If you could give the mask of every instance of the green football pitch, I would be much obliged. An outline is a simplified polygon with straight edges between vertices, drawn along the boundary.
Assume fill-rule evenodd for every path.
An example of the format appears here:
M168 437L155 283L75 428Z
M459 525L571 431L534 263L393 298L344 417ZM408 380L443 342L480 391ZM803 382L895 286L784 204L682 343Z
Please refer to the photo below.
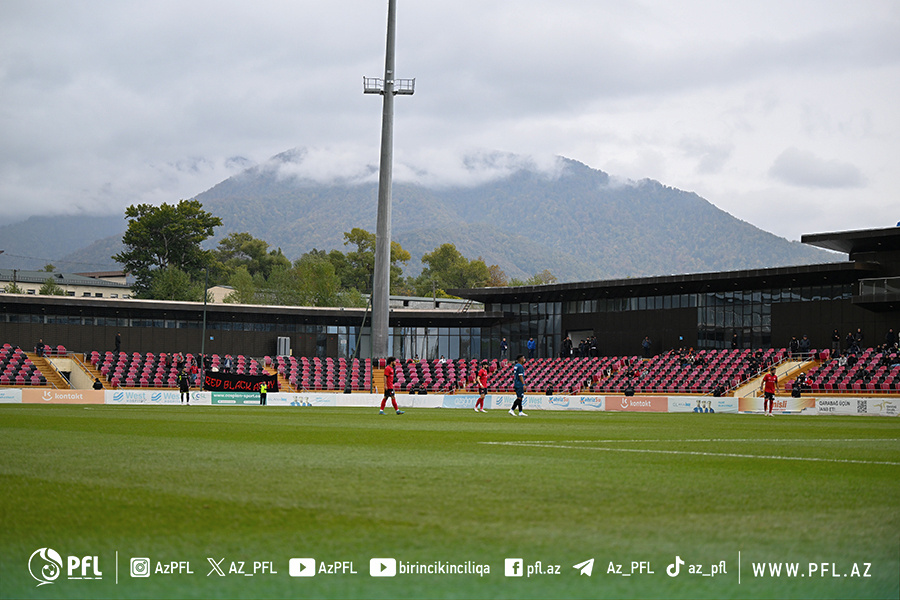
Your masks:
M481 415L469 410L423 409L383 416L366 409L5 405L0 408L0 591L2 598L808 598L897 598L900 594L900 420L892 418L557 412L536 412L516 418L497 410Z

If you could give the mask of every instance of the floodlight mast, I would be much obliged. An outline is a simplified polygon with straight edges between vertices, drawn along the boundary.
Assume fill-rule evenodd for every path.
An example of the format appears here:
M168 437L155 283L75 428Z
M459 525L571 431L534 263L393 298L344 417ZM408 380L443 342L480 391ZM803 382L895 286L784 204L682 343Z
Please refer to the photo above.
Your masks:
M364 77L364 93L374 93L383 95L383 110L376 234L375 260L372 296L372 357L386 357L390 354L388 350L391 234L391 211L393 124L393 99L396 94L410 95L414 93L414 80L394 80L395 48L396 0L388 0L388 13L386 51L384 80Z

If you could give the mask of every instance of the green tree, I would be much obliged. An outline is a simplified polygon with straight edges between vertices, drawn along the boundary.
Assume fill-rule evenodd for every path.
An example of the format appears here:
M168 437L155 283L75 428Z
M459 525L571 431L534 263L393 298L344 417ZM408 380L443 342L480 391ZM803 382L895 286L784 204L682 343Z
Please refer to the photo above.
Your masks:
M25 294L24 290L15 282L9 282L5 287L3 291L6 293L15 294Z
M276 250L269 250L268 242L255 238L247 232L232 233L220 241L215 252L216 263L215 268L217 280L226 281L234 274L239 267L245 267L251 276L261 272L265 278L269 277L276 266L291 267L290 261L283 254L280 248Z
M65 292L56 282L53 277L48 277L43 283L39 291L39 295L43 295L64 296Z
M416 279L415 286L416 295L423 296L438 295L446 297L446 289L483 287L492 279L490 270L481 258L470 261L463 256L452 243L445 243L440 246L430 253L423 255L422 261L426 266L421 275Z
M135 278L133 289L137 297L156 298L151 291L155 271L173 267L188 276L188 280L198 279L203 268L211 263L213 252L201 249L201 243L213 235L214 228L222 224L221 219L203 210L202 205L198 200L180 200L177 205L162 204L159 208L148 204L131 205L125 211L129 226L123 237L124 250L111 258L125 266L126 270Z
M509 285L509 280L505 272L497 265L492 265L488 267L490 277L484 287L505 287Z
M160 300L202 302L204 289L203 284L192 280L188 274L175 266L171 266L154 270L151 275L151 280L148 292L148 297Z
M523 281L523 280L515 278L509 281L509 286L514 287L544 285L553 284L558 282L558 278L551 273L548 269L544 269L544 270Z
M247 304L252 304L259 303L257 297L257 289L253 277L249 272L245 266L239 266L228 280L228 284L234 290L225 297L223 301L226 303Z
M46 272L53 272L56 270L55 266L51 263L49 263L44 266L43 270Z
M339 302L339 295L341 291L341 282L331 261L325 256L318 254L306 253L296 261L294 267L302 304L310 306L337 306Z
M356 245L356 250L346 253L344 261L335 256L333 261L337 273L341 280L342 287L349 289L355 289L365 294L371 293L374 270L376 235L360 228L354 228L349 232L344 233L345 240L344 245ZM410 253L404 249L398 242L391 241L390 266L390 284L391 290L402 285L402 269L401 264L407 264L411 258ZM334 256L334 251L329 256Z

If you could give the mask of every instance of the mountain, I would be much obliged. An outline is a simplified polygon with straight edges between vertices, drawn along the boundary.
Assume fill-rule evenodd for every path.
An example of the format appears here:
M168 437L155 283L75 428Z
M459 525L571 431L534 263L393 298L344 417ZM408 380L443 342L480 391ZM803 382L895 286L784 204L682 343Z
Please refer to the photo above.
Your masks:
M78 249L92 244L98 239L118 234L119 241L127 226L123 214L112 216L82 215L33 216L22 222L0 226L0 247L4 252L0 257L0 268L40 269L50 262L59 269L71 272L101 271L117 268L110 254L103 256L96 253L69 255Z
M499 265L509 276L524 279L547 268L562 282L783 266L838 261L842 256L780 238L730 215L699 196L649 180L622 183L573 159L558 158L551 164L538 164L525 157L495 153L468 157L461 167L471 182L467 186L436 180L430 172L416 172L416 177L430 184L393 182L392 236L414 257L403 271L410 276L422 272L421 256L446 242L454 243L464 256ZM294 149L221 182L197 196L204 208L224 221L209 247L231 232L245 231L279 248L292 260L313 248L349 250L343 244L343 233L355 227L376 231L377 167L363 164L355 175L317 180L321 170L304 149ZM0 227L0 247L13 255L40 258L30 263L8 264L0 254L0 267L41 268L49 259L66 270L98 270L112 268L110 256L119 250L125 222L122 216L105 217L35 217L17 225Z
M421 271L420 257L444 242L453 242L463 255L499 265L510 277L526 278L547 268L562 281L570 281L782 266L841 260L837 255L780 238L734 217L695 194L671 188L652 180L616 184L607 174L570 159L559 158L553 168L540 168L524 160L512 161L508 155L485 155L472 160L467 166L478 173L497 163L520 165L479 185L425 185L397 182L393 185L392 237L414 256L404 272L414 275ZM205 208L223 219L222 236L231 231L248 231L293 258L314 247L321 250L344 249L342 233L354 227L375 231L377 188L375 168L364 169L357 178L321 183L304 174L305 151L294 149L234 176L198 196Z

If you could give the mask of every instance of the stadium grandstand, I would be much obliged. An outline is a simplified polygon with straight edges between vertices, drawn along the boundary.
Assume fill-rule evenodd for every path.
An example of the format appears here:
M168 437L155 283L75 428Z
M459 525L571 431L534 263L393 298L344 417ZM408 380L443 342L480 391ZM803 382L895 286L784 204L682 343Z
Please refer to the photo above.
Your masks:
M900 228L805 235L801 241L838 252L835 263L778 268L517 287L452 290L461 300L394 298L390 314L390 344L399 366L396 375L398 389L407 393L474 391L476 371L486 362L491 392L507 392L511 386L507 361L527 352L526 341L535 340L534 356L527 359L528 393L755 394L761 371L774 366L785 393L795 389L823 394L900 394L900 357L888 331L900 332ZM203 366L214 371L277 375L282 390L370 391L377 386L384 357L371 357L368 310L153 301L85 294L61 297L2 293L0 299L0 386L90 387L98 379L105 388L176 388L179 369ZM833 331L857 335L855 348L831 341ZM799 353L789 340L804 336L812 342ZM506 353L501 354L502 339L509 341ZM113 348L118 333L122 348Z

